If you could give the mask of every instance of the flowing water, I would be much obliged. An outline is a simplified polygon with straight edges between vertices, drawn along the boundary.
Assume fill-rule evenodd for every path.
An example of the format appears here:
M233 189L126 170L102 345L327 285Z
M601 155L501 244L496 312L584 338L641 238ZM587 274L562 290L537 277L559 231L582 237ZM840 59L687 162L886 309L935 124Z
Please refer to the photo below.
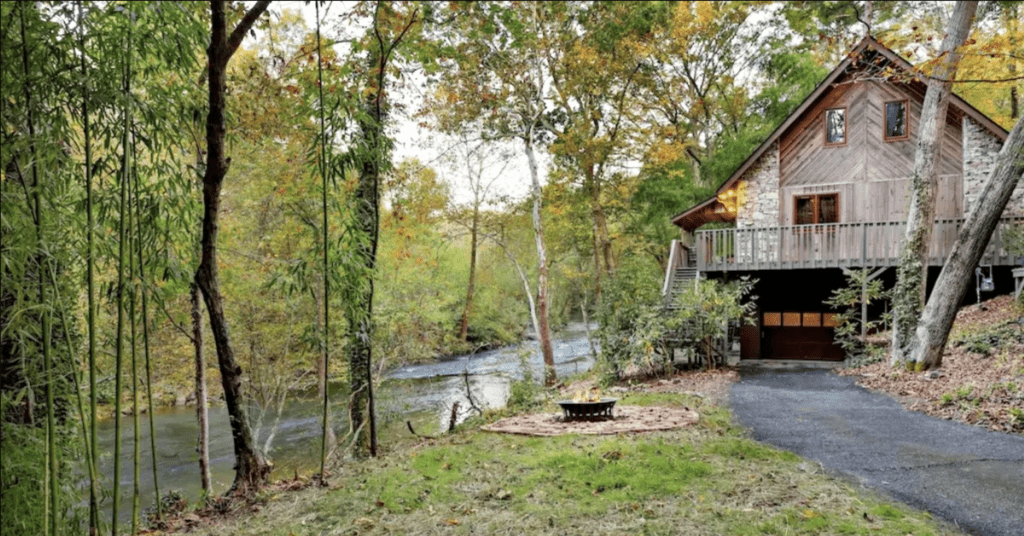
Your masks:
M436 415L439 429L446 429L453 403L459 401L459 421L472 414L472 407L502 407L509 396L511 380L523 378L523 365L528 364L534 379L543 378L543 364L536 342L529 341L515 346L447 359L436 363L406 366L391 372L375 393L378 418L403 421L408 416L428 412ZM156 462L161 494L175 489L192 502L201 495L196 445L198 430L194 407L165 407L156 410L153 417L156 431ZM321 403L313 394L294 396L284 406L269 452L275 468L271 478L285 478L297 473L308 473L318 468L321 439ZM221 404L210 407L210 433L209 442L211 473L215 494L223 493L233 478L233 448L226 410ZM552 339L557 373L561 377L588 370L594 364L583 325L576 324ZM119 510L122 521L130 519L133 478L133 425L131 417L122 417L121 477L122 502ZM141 452L140 481L141 505L145 508L154 504L148 415L140 417ZM100 423L100 471L105 489L110 490L113 476L114 424L113 419ZM332 408L338 437L344 436L344 385L332 390ZM258 445L263 446L274 418L268 415L258 433ZM106 502L109 511L110 498Z

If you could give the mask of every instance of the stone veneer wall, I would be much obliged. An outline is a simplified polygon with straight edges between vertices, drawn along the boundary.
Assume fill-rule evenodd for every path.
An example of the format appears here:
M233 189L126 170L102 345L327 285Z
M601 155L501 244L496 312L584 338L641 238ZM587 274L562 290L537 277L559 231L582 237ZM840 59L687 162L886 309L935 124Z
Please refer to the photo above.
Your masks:
M743 232L742 229L763 228L775 228L779 227L780 192L779 146L776 141L764 153L753 166L745 172L741 179L746 185L745 202L737 208L737 231L735 239L733 256L737 262L748 263L756 261L765 262L778 261L778 228L771 231ZM756 233L757 241L753 240Z
M969 212L993 168L1002 144L998 139L971 118L966 116L963 120L963 179L964 211L965 215ZM1016 216L1024 216L1024 181L1020 181L1017 186L1003 213L1003 217Z
M737 209L737 227L777 227L779 223L779 214L780 206L779 145L776 141L769 148L750 169L746 171L740 180L747 182L746 201Z

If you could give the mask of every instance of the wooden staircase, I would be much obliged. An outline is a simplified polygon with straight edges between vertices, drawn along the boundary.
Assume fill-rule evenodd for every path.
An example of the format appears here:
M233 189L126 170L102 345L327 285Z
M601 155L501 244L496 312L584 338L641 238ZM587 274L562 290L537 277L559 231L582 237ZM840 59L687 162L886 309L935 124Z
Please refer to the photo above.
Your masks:
M663 302L666 312L676 310L676 297L695 284L698 279L708 277L699 270L694 250L683 246L677 241L672 241L668 267L662 289ZM701 343L691 334L684 331L667 334L662 341L672 356L672 360L676 367L691 367L704 365L704 354L697 355ZM720 365L739 359L738 345L734 346L731 342L738 340L739 323L730 323L727 337L714 341L714 354Z
M683 266L675 269L672 274L671 281L667 291L664 296L667 308L675 308L675 298L687 289L692 287L697 279L702 277L696 266Z

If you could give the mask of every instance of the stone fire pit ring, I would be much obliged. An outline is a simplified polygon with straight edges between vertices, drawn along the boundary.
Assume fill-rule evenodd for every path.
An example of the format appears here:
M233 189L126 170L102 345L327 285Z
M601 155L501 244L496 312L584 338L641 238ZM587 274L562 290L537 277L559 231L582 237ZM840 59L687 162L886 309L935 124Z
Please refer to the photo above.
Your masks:
M562 407L564 420L610 420L614 418L612 410L618 398L602 398L598 401L593 401L579 402L571 400L562 400L556 402Z

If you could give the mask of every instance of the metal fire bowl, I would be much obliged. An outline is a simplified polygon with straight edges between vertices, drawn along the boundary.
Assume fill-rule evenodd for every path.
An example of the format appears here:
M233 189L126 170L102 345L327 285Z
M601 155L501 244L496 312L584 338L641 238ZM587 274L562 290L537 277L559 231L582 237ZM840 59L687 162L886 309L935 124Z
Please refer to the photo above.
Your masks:
M603 398L599 401L589 402L577 402L570 400L564 400L556 402L563 408L563 416L565 420L605 420L614 419L612 410L618 398Z

